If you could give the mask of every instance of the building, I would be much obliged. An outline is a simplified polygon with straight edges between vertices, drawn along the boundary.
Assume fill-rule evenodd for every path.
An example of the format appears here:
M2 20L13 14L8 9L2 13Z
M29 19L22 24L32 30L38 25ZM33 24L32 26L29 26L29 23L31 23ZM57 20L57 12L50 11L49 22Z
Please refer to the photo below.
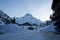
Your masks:
M33 26L33 25L27 22L24 23L19 25L24 26Z

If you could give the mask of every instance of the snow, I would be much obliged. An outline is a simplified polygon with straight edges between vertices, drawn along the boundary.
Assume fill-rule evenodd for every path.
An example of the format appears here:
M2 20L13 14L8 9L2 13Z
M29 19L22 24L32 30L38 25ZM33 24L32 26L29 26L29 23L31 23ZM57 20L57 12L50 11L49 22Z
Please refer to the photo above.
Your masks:
M1 35L0 36L0 40L60 40L60 35L57 35L51 32L44 32L32 31L24 31L26 32L14 33L8 33Z
M0 33L2 31L6 33L11 33L24 31L22 27L21 27L16 24L8 24L4 25L0 25Z
M47 26L41 27L40 28L40 24L45 25L41 20L37 19L30 14L26 14L25 16L20 18L16 18L16 22L21 24L27 22L31 24L37 24L39 26L26 26L22 25L24 26L19 26L16 24L11 24L13 23L8 24L4 24L4 21L3 23L1 19L3 18L0 18L1 21L0 22L1 22L0 27L0 33L2 32L4 34L0 34L0 39L1 40L60 40L60 35L55 34L53 33L57 30L55 30L55 26L53 26L53 24ZM6 19L6 18L10 20L11 20L11 18L0 10L0 16ZM28 30L28 27L34 27L34 29L34 30ZM37 29L35 31L35 29L36 27ZM3 24L5 25L2 25Z
M2 20L4 17L4 19L8 19L11 20L11 18L6 14L4 12L0 10L0 15Z
M55 27L53 25L49 25L49 26L41 27L40 30L29 30L27 29L28 28L28 26L19 26L15 24L7 24L2 26L0 25L0 32L4 32L4 34L0 34L0 40L60 40L60 35L54 34L54 30L53 30ZM29 26L30 27L30 26ZM40 31L41 30L41 31Z
M2 21L0 21L0 25L4 25L6 24Z
M38 19L37 19L30 14L26 14L25 16L20 18L16 18L16 22L20 24L22 24L26 22L30 23L31 24L35 24L40 25L41 22L42 24L42 21Z
M29 30L28 27L33 27L35 29L33 30L37 30L35 28L37 27L33 26L19 26L16 24L6 24L4 25L0 25L0 32L9 33L15 33L20 32L24 31L22 32Z
M42 28L41 26L40 31L51 31L55 32L56 30L55 31L55 26L51 25L43 27Z

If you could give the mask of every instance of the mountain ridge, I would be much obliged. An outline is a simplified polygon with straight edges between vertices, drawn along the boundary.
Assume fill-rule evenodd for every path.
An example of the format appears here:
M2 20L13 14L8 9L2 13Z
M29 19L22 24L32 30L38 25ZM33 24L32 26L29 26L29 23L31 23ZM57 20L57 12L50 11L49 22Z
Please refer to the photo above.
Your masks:
M31 23L29 24L34 24L41 25L39 24L43 22L42 21L34 17L30 14L29 13L24 16L19 18L16 18L16 22L22 24L26 22Z

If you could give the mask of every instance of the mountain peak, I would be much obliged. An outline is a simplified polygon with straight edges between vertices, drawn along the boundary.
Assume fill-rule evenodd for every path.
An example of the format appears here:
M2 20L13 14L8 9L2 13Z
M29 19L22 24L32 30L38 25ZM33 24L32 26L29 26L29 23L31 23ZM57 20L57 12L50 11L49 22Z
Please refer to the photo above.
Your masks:
M30 17L28 18L34 17L29 13L28 13L23 17Z

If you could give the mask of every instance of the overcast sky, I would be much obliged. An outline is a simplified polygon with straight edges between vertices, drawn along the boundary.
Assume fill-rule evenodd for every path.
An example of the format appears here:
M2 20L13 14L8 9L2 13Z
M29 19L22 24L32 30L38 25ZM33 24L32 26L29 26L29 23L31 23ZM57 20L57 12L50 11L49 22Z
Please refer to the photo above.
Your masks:
M51 7L52 3L52 0L0 0L0 10L1 10L7 14L11 17L16 16L17 17L21 17L25 15L26 13L30 13L31 14L35 17L43 21L48 20L49 20L50 13L51 15L52 13Z

